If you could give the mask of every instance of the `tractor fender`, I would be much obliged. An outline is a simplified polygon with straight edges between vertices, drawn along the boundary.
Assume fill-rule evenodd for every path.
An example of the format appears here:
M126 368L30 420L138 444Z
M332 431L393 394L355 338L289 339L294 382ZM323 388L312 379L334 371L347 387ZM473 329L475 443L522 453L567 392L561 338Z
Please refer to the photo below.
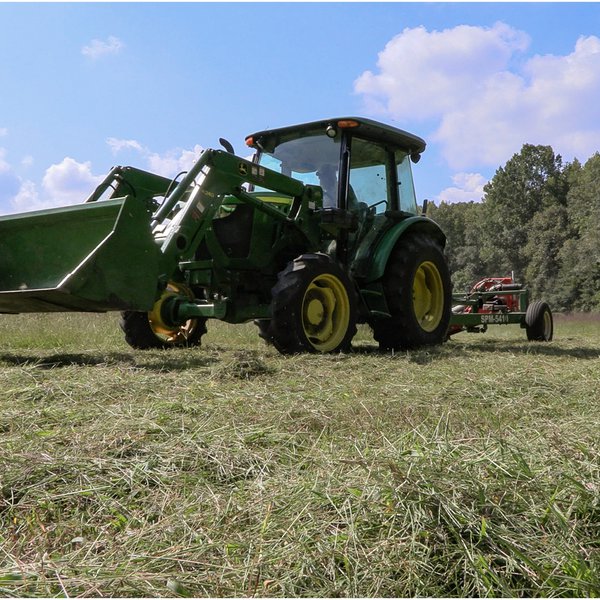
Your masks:
M431 219L421 216L413 216L398 222L385 232L381 238L376 242L376 246L371 251L366 262L363 266L364 270L365 283L370 283L380 279L384 274L391 252L400 238L406 235L416 233L424 234L435 240L443 250L446 243L446 237L439 225Z

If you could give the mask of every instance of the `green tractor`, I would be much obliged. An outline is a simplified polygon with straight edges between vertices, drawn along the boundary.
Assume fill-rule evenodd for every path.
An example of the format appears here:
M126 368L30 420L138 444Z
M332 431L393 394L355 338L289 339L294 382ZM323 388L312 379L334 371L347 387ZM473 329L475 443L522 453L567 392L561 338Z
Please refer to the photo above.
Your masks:
M0 217L0 312L121 311L121 327L129 344L138 349L199 345L208 318L220 319L230 323L256 322L260 336L282 353L343 351L349 348L358 323L368 323L381 349L402 349L440 343L447 337L452 303L450 278L443 252L446 237L435 222L418 213L411 170L425 148L425 142L417 136L371 120L353 117L330 119L253 133L245 141L256 152L251 161L234 155L231 145L222 140L225 150L205 150L186 174L173 180L130 167L114 167L84 204Z

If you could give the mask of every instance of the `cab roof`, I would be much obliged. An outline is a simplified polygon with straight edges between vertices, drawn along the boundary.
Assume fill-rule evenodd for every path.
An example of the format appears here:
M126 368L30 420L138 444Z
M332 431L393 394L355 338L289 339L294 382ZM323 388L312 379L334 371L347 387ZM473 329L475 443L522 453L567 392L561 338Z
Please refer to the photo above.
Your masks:
M361 136L393 145L405 149L411 154L421 154L425 149L426 143L422 138L405 131L373 120L360 117L337 117L272 129L264 130L246 136L247 145L253 147L264 147L262 143L267 142L267 146L274 147L285 141L309 135L314 135L320 132L324 134L329 126L339 129L347 129Z

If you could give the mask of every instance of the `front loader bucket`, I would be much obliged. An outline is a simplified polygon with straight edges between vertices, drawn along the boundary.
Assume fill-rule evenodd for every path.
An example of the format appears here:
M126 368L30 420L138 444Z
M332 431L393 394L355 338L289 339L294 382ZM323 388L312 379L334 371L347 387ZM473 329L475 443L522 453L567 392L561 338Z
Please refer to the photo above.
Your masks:
M150 310L155 300L159 265L159 252L150 230L150 215L143 204L132 195L121 198L92 202L66 207L0 217L0 313L77 311Z

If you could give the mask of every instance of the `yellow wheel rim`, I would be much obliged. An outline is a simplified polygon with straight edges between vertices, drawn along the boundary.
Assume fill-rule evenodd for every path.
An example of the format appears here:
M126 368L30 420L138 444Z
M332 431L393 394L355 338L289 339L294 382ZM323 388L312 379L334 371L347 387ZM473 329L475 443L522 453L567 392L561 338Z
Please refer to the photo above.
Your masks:
M198 326L198 319L190 319L180 326L173 326L165 324L162 318L161 313L162 307L166 299L175 296L186 296L191 299L194 297L193 292L184 285L179 283L169 282L166 288L160 298L155 304L152 310L148 313L148 317L151 328L155 335L168 344L178 345L185 344Z
M413 283L413 307L415 316L421 328L427 332L433 332L439 325L443 316L444 304L444 287L440 273L436 265L432 261L427 261L420 264L415 275Z
M335 276L331 274L323 274L314 278L309 285L304 295L302 305L302 326L306 337L316 351L329 352L337 348L342 342L347 333L350 321L350 303L347 291L343 283Z

